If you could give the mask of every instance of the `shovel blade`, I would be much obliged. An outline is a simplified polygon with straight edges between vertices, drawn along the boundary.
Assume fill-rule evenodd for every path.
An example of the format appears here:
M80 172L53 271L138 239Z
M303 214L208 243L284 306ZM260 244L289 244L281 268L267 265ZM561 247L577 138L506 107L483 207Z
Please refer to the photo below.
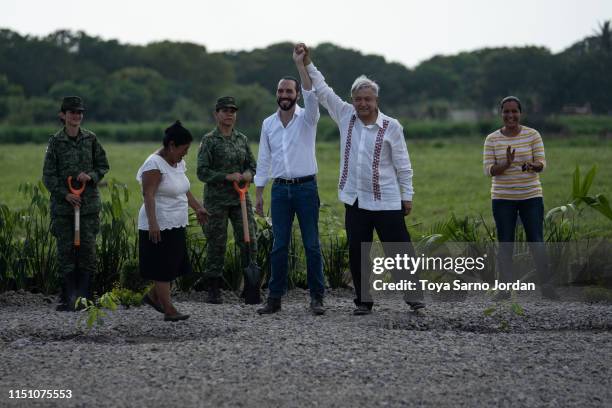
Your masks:
M245 304L261 304L261 298L259 285L261 272L259 267L252 261L244 271L245 277Z
M251 286L258 286L260 278L260 269L257 264L253 263L252 261L246 269L245 267L245 277L247 278L248 282Z

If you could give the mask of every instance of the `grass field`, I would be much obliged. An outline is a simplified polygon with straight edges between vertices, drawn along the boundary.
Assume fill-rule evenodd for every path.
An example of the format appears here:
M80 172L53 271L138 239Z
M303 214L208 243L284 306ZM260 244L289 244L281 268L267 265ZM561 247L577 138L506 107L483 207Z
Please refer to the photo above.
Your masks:
M482 214L488 222L492 220L490 205L490 180L483 175L481 161L483 139L476 138L458 138L432 141L418 140L408 142L414 173L414 184L415 192L413 213L408 219L408 225L414 225L421 231L426 231L436 222L444 220L452 213L461 216ZM612 142L593 138L545 140L548 168L542 175L546 209L567 203L570 192L572 171L579 164L584 172L594 164L598 165L598 173L591 189L591 194L602 193L612 199ZM38 181L41 176L42 163L46 146L38 144L20 145L0 145L0 202L8 204L12 209L23 205L26 200L18 194L19 183ZM130 212L136 216L141 203L139 187L134 177L142 161L159 146L154 143L107 143L103 142L112 168L106 179L115 179L127 184L131 192ZM317 156L319 167L318 177L321 200L326 209L322 217L330 210L342 218L343 210L337 198L336 186L338 176L339 146L332 143L318 143ZM596 212L588 211L581 220L582 228L606 235L612 234L609 222ZM193 192L196 197L202 197L203 184L195 176L197 144L194 144L186 158ZM269 208L269 186L266 190L266 209ZM257 146L253 145L254 153L257 154Z

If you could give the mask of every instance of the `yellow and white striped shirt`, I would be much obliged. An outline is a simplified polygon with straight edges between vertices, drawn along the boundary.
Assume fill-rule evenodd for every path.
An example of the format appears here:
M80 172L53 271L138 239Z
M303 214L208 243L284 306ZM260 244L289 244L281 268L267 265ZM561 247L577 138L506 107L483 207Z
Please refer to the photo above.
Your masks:
M538 173L522 171L522 163L527 162L539 162L546 166L544 147L542 139L538 131L523 125L520 133L516 136L509 137L504 135L498 130L488 135L484 143L483 164L485 174L491 176L490 170L493 165L506 163L506 150L509 145L515 152L515 156L511 166L503 174L492 177L491 199L523 200L542 196L542 189Z

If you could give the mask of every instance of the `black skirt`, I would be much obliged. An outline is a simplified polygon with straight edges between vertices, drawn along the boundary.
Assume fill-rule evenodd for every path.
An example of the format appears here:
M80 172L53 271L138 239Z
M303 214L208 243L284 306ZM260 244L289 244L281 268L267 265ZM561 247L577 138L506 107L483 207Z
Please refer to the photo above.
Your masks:
M139 230L139 265L140 273L143 278L156 281L169 282L181 276L189 274L192 271L188 256L186 242L186 229L183 227L161 231L161 241L156 244L149 239L149 231L143 230Z

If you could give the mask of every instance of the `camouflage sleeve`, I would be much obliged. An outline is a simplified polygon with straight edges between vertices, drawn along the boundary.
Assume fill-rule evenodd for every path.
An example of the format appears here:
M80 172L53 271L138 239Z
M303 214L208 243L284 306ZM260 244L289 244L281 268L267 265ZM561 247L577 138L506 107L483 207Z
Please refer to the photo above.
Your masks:
M53 137L51 137L48 144L43 165L43 183L51 195L53 200L58 201L62 201L68 193L68 188L65 180L60 179L57 164L57 159Z
M246 160L244 164L244 171L249 170L250 170L253 175L253 177L256 173L256 162L248 141L245 136L246 156Z
M216 171L213 167L213 161L211 149L210 138L204 137L200 145L197 162L197 176L200 181L207 183L220 183L224 181L226 175L225 173Z
M106 155L105 151L99 142L94 137L93 150L93 170L87 174L92 178L92 180L94 185L98 183L104 176L108 172L110 168Z

